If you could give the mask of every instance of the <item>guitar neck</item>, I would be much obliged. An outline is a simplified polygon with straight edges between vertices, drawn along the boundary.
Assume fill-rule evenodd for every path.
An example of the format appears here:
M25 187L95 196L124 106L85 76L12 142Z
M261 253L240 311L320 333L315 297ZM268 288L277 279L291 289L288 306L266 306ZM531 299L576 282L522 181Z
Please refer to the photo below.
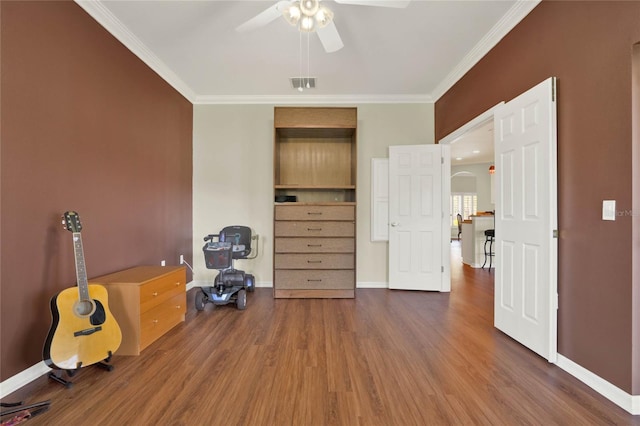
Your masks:
M80 232L73 232L73 237L75 261L77 281L78 290L79 292L80 300L88 300L89 296L87 276L84 258L82 240Z

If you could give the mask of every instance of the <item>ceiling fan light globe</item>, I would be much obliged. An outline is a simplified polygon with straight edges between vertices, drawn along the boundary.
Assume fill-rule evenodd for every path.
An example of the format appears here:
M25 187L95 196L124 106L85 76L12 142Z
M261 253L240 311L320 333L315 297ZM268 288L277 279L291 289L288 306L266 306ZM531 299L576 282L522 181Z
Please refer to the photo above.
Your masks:
M301 0L300 3L300 10L304 15L309 16L314 16L318 10L319 8L319 1L317 0Z
M314 18L310 16L303 16L300 21L299 29L303 32L311 32L315 31L316 27Z
M301 11L297 3L297 2L284 9L283 15L286 21L291 25L296 26L300 20L301 16Z
M318 10L318 11L315 16L316 21L317 25L317 28L323 28L329 24L332 21L333 17L333 12L329 9L323 6Z

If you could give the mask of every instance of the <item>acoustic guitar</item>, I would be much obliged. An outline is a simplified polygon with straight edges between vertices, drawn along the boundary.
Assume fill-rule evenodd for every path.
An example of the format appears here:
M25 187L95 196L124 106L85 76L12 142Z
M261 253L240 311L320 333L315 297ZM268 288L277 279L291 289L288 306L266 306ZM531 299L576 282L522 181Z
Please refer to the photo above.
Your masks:
M42 358L49 367L55 369L74 370L110 359L111 355L119 348L122 338L120 327L108 308L108 294L105 287L95 284L88 285L81 235L82 227L79 216L75 211L64 212L62 223L67 231L72 231L77 281L77 286L65 289L51 299L52 324L45 342Z

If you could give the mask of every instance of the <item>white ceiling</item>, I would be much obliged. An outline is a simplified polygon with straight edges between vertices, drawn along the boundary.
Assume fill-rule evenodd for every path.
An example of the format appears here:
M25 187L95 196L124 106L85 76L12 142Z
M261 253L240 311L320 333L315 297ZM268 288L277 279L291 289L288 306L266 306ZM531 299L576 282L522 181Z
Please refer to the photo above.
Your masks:
M451 143L451 166L467 164L490 163L494 163L494 142L493 121L491 120L484 124L465 132L462 136Z
M236 0L232 1L76 0L85 10L183 95L193 103L267 103L290 104L393 102L434 102L510 30L538 4L539 0L413 1L404 9L339 4L329 0L322 1L335 13L334 21L344 44L344 49L326 54L315 32L308 39L309 64L307 72L307 39L281 17L261 28L247 32L236 32L235 28L272 5L275 1ZM289 78L300 74L317 78L316 88L301 93L290 86ZM301 43L303 59L301 67Z

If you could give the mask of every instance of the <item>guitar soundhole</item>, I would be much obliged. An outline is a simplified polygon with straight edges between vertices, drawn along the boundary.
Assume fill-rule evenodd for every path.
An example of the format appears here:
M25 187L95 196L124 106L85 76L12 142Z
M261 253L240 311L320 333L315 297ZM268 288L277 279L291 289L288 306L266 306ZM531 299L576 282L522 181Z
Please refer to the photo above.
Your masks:
M96 306L93 300L88 299L86 300L79 300L74 303L74 312L77 316L82 317L86 317L91 315L96 311Z

